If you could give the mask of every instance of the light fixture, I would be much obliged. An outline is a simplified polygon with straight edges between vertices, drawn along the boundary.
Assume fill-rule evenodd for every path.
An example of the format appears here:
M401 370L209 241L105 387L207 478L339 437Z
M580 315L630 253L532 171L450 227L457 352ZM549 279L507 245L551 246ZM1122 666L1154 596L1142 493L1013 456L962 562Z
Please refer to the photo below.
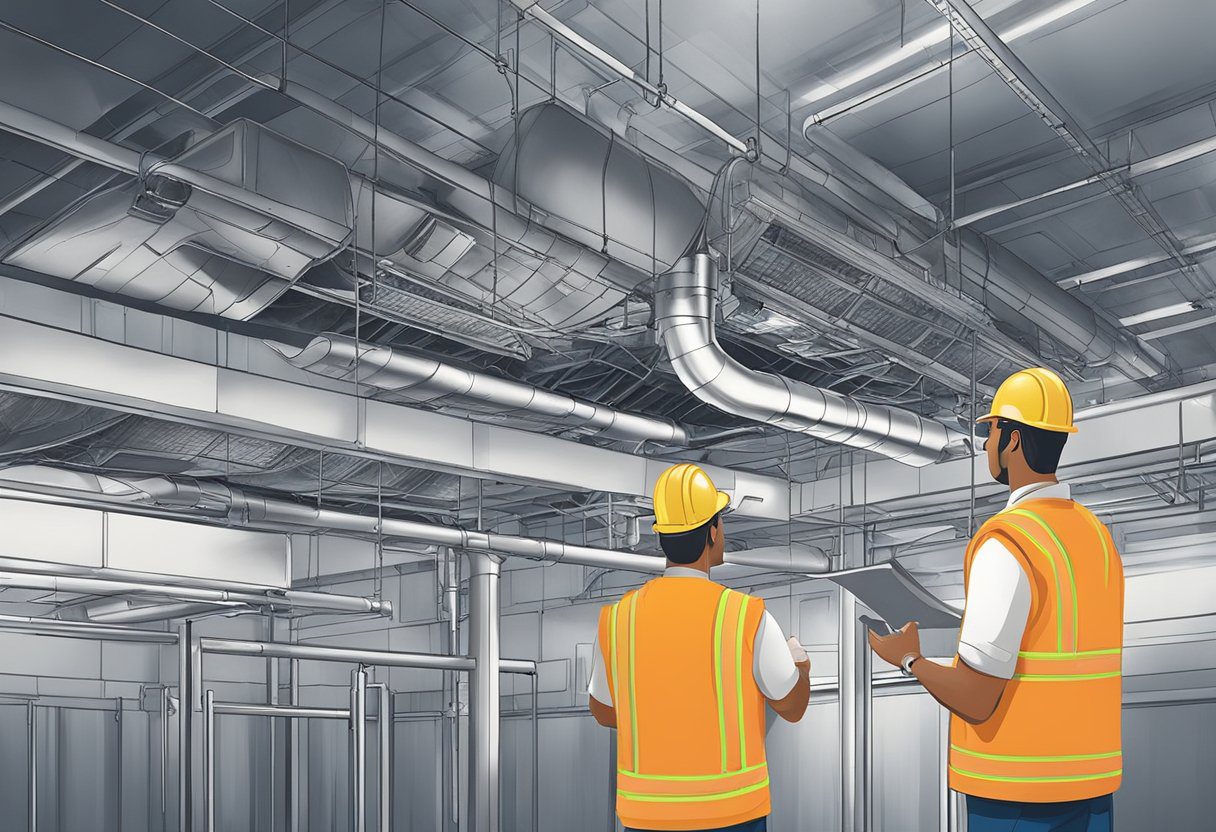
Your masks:
M1162 307L1145 312L1121 318L1120 323L1124 326L1132 326L1179 315L1198 310L1203 308L1202 303L1189 301Z
M919 52L944 43L950 36L950 28L947 24L932 28L925 34L899 48L818 85L798 99L797 104L809 104L856 85L904 61ZM1000 33L1001 39L1007 43L1041 30L1054 22L1091 4L1097 0L1067 0L1025 20ZM937 70L947 64L948 60L934 60L883 87L883 93ZM833 111L842 111L874 97L874 92L866 92L823 112L812 115L807 121L822 122Z

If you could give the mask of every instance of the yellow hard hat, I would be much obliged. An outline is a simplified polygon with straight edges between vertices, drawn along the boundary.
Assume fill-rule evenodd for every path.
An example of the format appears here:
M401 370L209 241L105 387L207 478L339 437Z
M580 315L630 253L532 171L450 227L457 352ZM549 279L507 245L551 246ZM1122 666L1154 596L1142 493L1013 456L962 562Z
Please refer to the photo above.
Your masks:
M672 534L690 531L706 523L729 505L730 497L726 494L718 491L707 473L697 465L689 463L681 463L668 468L659 477L654 488L654 504L656 521L653 526L654 531L661 534Z
M1074 433L1078 430L1073 424L1073 406L1071 397L1062 379L1054 371L1044 368L1032 368L1015 373L1003 382L996 392L989 412L979 418L977 422L991 421L999 418L1011 420L1033 427L1056 432Z

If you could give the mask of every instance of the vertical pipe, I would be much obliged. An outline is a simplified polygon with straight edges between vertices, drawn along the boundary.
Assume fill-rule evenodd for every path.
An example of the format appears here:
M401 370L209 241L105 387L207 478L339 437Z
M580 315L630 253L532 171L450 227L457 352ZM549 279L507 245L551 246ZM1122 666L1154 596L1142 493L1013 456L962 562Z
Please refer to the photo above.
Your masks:
M840 594L840 639L839 666L842 796L842 832L865 832L869 831L871 766L870 739L871 671L870 654L863 628L858 619L862 606L853 594L841 589ZM864 551L858 534L850 534L842 550L844 554L843 568L864 566Z
M287 739L288 747L286 756L288 768L287 779L287 806L288 832L300 832L300 813L299 809L300 783L299 753L301 748L300 737L300 720L294 719L290 721ZM300 659L290 659L289 663L290 681L290 704L297 707L300 703Z
M949 729L950 723L950 712L944 708L939 708L938 774L939 778L939 821L938 828L939 832L954 832L951 820L951 802L952 796L948 784Z
M538 715L539 669L532 676L532 686L531 709L533 757L532 762L532 832L539 832L540 825L539 818L540 805L539 801L540 753L540 741Z
M353 819L352 826L353 832L366 832L366 708L367 672L360 666L352 671L350 721L351 738L352 782L351 802Z
M37 832L38 791L37 786L38 759L37 750L37 735L36 706L34 702L27 702L27 735L29 766L28 814L28 824L30 832Z
M118 820L116 828L122 830L124 818L123 805L123 773L125 769L123 763L123 709L122 698L118 697L116 701L115 721L117 734L116 752L116 767L115 774L117 782L116 797L117 816Z
M448 673L450 687L449 726L449 794L452 832L459 832L460 815L459 752L460 678L455 672ZM460 561L449 547L448 551L449 645L450 653L454 655L460 652L459 622L459 592L460 580L459 571Z
M274 832L276 828L277 807L275 798L278 793L277 760L277 733L278 720L272 717L268 722L270 776L269 781L269 832ZM268 661L266 669L267 700L270 705L279 705L279 659L273 658ZM273 643L276 639L275 615L271 613L266 616L267 632L267 640Z
M500 561L494 556L481 552L468 552L470 579L469 651L476 664L470 676L470 765L469 832L499 832L499 730L500 726L499 639L499 593Z
M204 693L203 726L204 742L203 746L204 764L204 826L205 832L215 832L216 825L215 816L215 726L214 691L209 689Z
M179 695L178 699L179 743L179 789L178 793L179 811L179 832L193 832L192 773L192 729L195 680L192 675L194 666L192 660L194 634L192 621L186 620L179 625L178 655L179 659Z
M162 832L166 832L168 827L167 814L167 797L169 741L170 721L169 717L170 705L169 687L162 684L161 689L160 759L160 783L161 813L162 821L161 828Z
M378 821L377 832L387 832L391 829L392 797L392 780L391 771L393 716L392 700L387 683L379 683L368 686L377 689L379 741L379 763L378 780L379 790Z
M968 528L968 535L975 535L976 488L976 460L977 456L976 441L977 395L977 331L971 330L971 367L970 390L970 459L969 521Z
M840 716L841 832L863 832L855 828L857 771L858 763L856 752L856 673L855 668L858 649L856 629L856 598L842 587L839 591L839 634L838 675Z

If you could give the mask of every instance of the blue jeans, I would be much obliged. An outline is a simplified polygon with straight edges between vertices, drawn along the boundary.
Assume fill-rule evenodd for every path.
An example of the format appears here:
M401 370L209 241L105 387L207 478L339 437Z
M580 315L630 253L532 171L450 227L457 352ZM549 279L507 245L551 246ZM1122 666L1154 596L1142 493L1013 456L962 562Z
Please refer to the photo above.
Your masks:
M767 818L763 817L754 820L726 827L720 827L716 829L708 830L703 830L703 832L767 832ZM625 832L646 832L643 830L638 830L626 828Z
M967 795L967 832L1110 832L1113 828L1113 794L1079 801L1050 803L1025 803L987 799Z

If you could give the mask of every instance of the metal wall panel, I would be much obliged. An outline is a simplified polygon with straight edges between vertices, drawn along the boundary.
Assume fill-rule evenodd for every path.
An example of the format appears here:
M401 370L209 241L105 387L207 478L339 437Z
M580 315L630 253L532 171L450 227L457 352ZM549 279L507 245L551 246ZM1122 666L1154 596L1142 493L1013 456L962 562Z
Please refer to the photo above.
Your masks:
M409 720L396 723L394 727L393 766L393 832L439 832L442 827L442 802L445 798L440 749L441 726L439 720ZM372 764L369 760L369 780L374 779Z
M1209 788L1216 779L1216 701L1172 705L1160 707L1125 707L1123 720L1124 782L1116 796L1115 817L1119 830L1191 830L1212 829L1213 823Z
M944 744L940 728L940 706L925 692L875 695L873 707L873 815L875 832L907 832L911 830L934 830L939 828Z
M15 831L28 829L28 810L29 762L27 754L27 709L25 705L15 704L1 704L0 709L0 815Z
M839 832L841 821L840 712L838 700L814 701L800 722L792 725L785 723L773 724L768 733L767 747L770 775L772 783L773 809L769 827L772 832Z

